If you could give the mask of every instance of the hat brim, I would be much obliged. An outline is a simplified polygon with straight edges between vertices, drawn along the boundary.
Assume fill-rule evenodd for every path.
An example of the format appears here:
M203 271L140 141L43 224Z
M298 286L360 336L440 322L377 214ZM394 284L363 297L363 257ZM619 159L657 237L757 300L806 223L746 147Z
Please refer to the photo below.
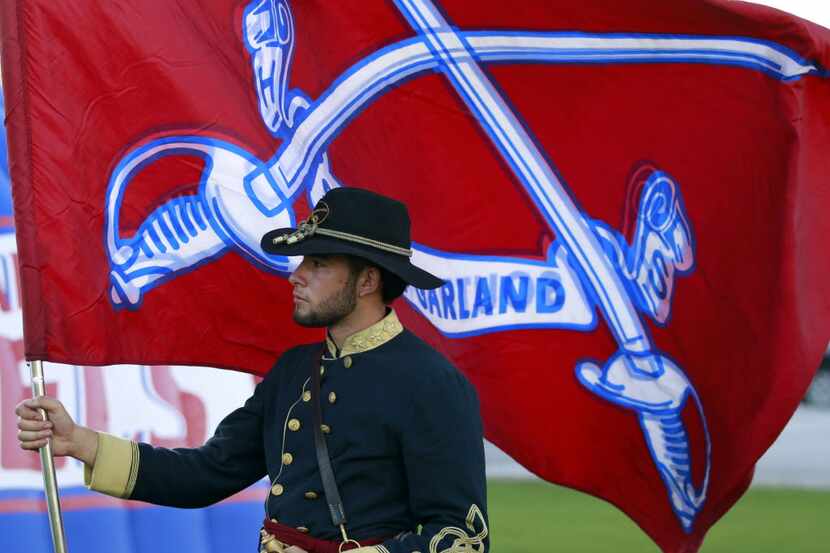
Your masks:
M405 282L419 289L433 289L441 287L445 282L436 276L412 264L407 256L396 254L365 245L322 235L313 235L292 244L280 243L275 245L273 241L277 237L292 233L297 229L283 228L270 231L264 235L261 241L261 247L263 251L271 255L294 256L319 255L350 255L363 258L385 269L399 277Z

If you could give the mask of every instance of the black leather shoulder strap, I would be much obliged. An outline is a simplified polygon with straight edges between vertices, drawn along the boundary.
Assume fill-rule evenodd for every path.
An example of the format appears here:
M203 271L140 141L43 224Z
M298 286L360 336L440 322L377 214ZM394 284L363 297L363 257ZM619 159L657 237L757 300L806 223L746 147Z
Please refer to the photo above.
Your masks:
M321 361L325 345L324 344L318 355L313 355L311 370L313 419L315 447L318 465L331 518L334 526L339 527L346 523L346 516L332 468L325 437L322 430L321 383Z

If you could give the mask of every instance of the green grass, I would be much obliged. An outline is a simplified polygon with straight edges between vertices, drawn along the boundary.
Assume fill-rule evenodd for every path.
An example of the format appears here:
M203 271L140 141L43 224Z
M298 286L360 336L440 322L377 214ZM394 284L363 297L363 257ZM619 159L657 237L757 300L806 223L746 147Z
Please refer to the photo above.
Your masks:
M491 480L488 484L488 501L493 553L659 553L658 548L629 518L607 503L584 494L542 482ZM752 488L709 532L699 553L830 553L830 492L771 488Z

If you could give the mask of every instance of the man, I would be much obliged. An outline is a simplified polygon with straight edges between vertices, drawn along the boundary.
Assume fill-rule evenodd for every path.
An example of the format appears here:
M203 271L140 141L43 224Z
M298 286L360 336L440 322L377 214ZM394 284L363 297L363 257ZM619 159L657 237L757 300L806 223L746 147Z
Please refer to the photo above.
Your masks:
M23 449L38 449L51 437L55 454L74 456L85 463L85 481L90 488L115 496L180 507L197 507L214 503L250 485L267 474L271 482L261 540L262 550L288 553L354 551L365 553L419 553L487 552L488 542L482 433L476 393L469 383L444 357L402 327L388 304L402 293L407 283L422 288L437 288L443 281L410 263L409 215L403 203L355 187L329 190L298 229L278 229L263 236L262 247L269 255L304 255L303 261L289 279L294 289L294 320L302 325L327 328L326 344L303 345L285 352L243 406L224 419L213 436L202 448L170 450L132 442L76 426L59 403L49 399L29 400L17 405L19 436ZM46 409L50 422L42 422L35 409Z

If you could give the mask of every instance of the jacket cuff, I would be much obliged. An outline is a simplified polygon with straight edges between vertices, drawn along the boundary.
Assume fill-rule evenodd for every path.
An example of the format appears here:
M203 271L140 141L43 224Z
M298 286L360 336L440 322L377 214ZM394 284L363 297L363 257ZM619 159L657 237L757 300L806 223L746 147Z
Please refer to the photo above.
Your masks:
M98 447L94 465L84 465L84 484L90 489L115 497L127 499L132 494L137 478L139 462L139 448L136 442L120 438L104 433L98 432Z

